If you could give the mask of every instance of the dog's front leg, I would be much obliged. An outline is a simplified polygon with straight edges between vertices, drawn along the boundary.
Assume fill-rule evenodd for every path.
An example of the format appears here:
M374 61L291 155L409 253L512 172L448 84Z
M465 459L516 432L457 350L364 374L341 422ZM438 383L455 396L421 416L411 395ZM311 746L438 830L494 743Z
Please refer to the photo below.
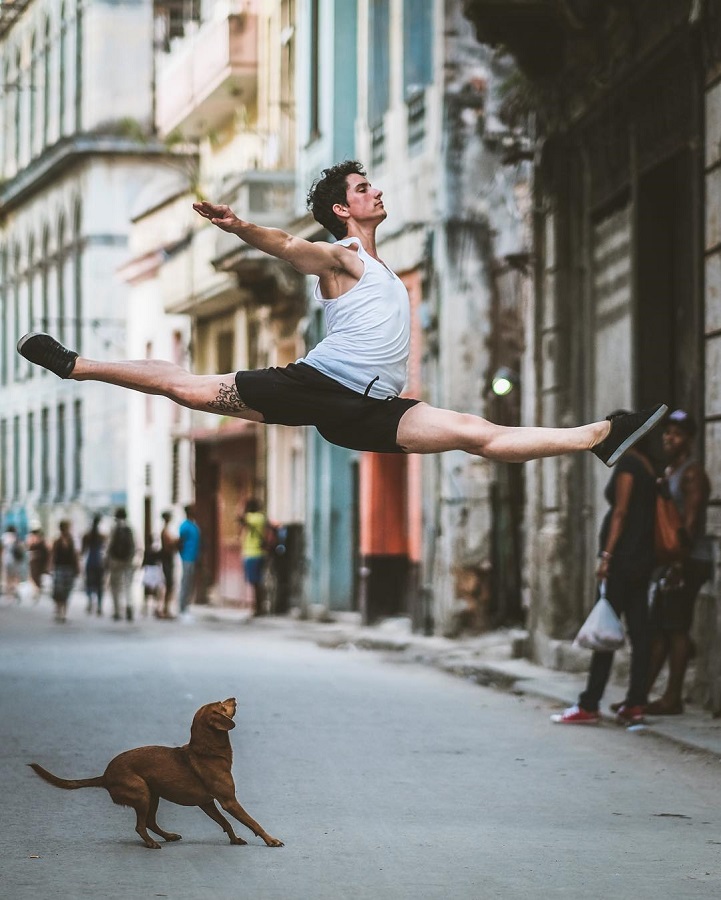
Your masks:
M229 800L219 800L223 809L232 815L253 832L257 836L261 837L268 846L276 847L283 846L283 842L278 839L271 837L243 808L234 797Z
M229 822L220 812L215 805L214 801L199 807L203 812L217 822L229 837L231 844L242 845L247 845L246 841L235 834L233 828Z

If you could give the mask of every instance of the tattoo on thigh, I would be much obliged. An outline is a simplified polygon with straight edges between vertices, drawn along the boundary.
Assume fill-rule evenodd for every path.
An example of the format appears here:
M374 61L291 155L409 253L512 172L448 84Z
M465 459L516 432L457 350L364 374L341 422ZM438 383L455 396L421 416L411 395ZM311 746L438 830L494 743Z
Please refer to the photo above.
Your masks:
M223 412L230 413L248 411L250 408L241 398L238 393L236 385L221 384L218 395L215 400L207 402L208 407Z

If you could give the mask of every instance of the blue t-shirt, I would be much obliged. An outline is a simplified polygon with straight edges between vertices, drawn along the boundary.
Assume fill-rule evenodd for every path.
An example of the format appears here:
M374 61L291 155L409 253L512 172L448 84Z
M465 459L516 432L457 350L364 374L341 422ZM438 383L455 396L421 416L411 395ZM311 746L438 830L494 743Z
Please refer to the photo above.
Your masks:
M186 519L181 525L179 529L179 554L182 560L186 562L196 562L200 554L200 530L196 523Z

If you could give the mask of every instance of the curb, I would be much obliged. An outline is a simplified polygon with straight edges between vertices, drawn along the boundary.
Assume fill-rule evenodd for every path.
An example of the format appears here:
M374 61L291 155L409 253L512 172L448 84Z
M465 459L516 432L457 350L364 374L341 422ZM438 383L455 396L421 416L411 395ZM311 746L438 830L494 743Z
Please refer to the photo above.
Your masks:
M269 618L253 619L238 611L196 606L193 611L200 620L257 627L263 630L284 632L287 637L314 642L321 649L356 649L384 654L411 664L429 666L453 676L469 680L481 686L539 698L563 707L574 703L585 680L585 673L548 670L517 656L518 632L493 633L468 642L438 637L424 637L394 630L393 626L361 626L353 622L323 622L313 619ZM622 730L669 743L685 751L705 755L721 761L721 719L714 720L706 710L687 710L684 716L667 720L659 718ZM602 723L621 730L613 715L602 711ZM496 660L482 659L485 654L496 655Z

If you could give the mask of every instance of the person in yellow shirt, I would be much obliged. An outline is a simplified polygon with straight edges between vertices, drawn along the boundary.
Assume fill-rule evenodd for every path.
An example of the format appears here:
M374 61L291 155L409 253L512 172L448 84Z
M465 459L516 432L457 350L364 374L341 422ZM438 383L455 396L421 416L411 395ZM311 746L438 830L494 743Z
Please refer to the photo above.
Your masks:
M267 518L256 498L250 498L246 503L244 515L240 517L241 527L241 551L243 559L245 580L252 588L254 596L254 606L253 615L258 616L264 614L263 599L263 587L262 582L264 566L266 561L265 538L267 523Z

